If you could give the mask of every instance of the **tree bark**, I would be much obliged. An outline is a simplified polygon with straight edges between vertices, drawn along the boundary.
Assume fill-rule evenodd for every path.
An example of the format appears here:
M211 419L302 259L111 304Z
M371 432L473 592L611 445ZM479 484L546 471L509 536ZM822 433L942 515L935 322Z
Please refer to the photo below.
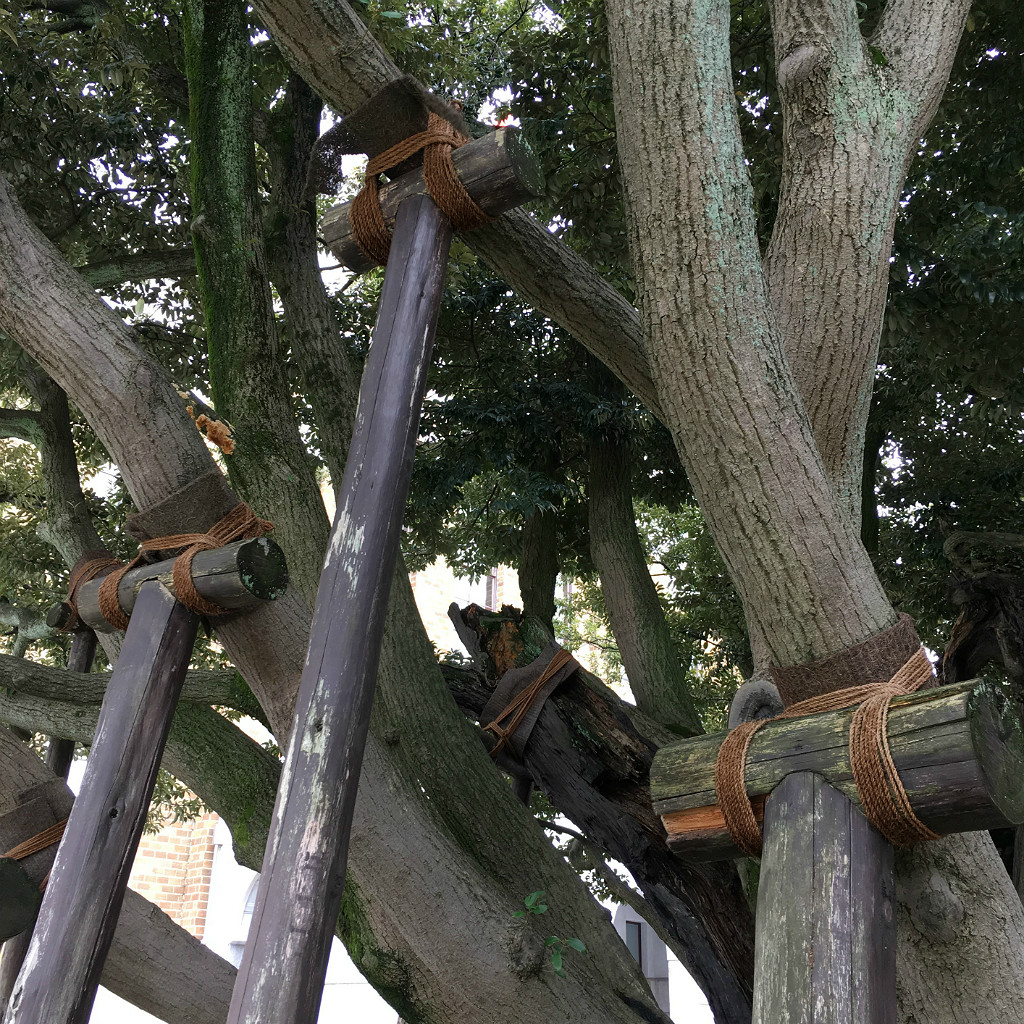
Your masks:
M627 442L610 438L590 442L588 502L591 556L600 575L603 599L637 706L649 716L679 735L696 735L703 730L686 683L686 670L670 635L664 613L635 524L631 482L631 457Z
M552 511L536 509L524 520L518 573L520 593L522 598L524 614L537 617L553 635L554 629L553 623L555 612L555 590L559 569L557 523L556 515Z
M184 6L184 42L192 112L190 161L193 232L213 395L218 410L234 425L234 452L226 458L230 478L257 510L274 509L276 539L287 552L293 587L312 605L328 530L310 457L301 441L282 346L273 313L257 188L251 101L251 52L246 4L232 0L221 4L191 0Z

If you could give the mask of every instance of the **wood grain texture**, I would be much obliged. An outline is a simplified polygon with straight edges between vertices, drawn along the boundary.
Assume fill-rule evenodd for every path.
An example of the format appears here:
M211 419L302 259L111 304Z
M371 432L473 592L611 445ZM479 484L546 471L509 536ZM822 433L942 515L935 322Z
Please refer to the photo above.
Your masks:
M894 876L893 849L866 821L847 798L814 773L789 774L767 800L765 811L765 845L758 891L753 1024L896 1024Z
M239 541L213 550L198 552L192 563L192 577L197 593L231 612L254 607L262 601L276 600L287 588L288 574L284 553L275 542L265 537ZM172 574L174 559L168 559L128 571L118 584L119 606L130 616L142 587L148 581L157 580L173 594L174 588ZM113 632L113 628L100 613L98 594L102 579L82 584L78 596L78 615L86 625L99 632ZM47 618L49 624L59 628L67 619L67 606L62 603L51 608Z
M413 196L399 211L378 317L360 391L355 431L339 496L332 537L321 578L298 702L253 918L228 1017L229 1024L300 1024L317 1018L331 937L340 906L353 810L374 693L386 605L398 552L399 535L451 235L446 219L427 197Z
M86 1024L121 907L130 870L141 834L177 696L191 655L199 620L158 583L150 580L139 593L137 611L109 684L83 783L54 864L33 937L4 1019L5 1024Z
M495 217L543 193L544 183L539 162L523 136L514 128L501 128L452 151L452 163L458 177L471 197L484 212ZM360 248L353 233L350 218L351 202L333 207L322 219L321 228L325 243L341 263L357 273L365 272L376 265ZM386 225L393 228L397 210L406 199L414 195L427 195L427 189L421 168L405 174L380 189L380 202Z
M895 699L890 710L888 735L893 759L916 814L935 831L942 834L1014 825L1024 820L1024 736L1017 706L1006 700L1001 691L983 681L974 680ZM713 767L725 733L687 739L660 749L652 764L651 787L655 810L662 816L672 850L680 855L704 860L738 856L716 802ZM859 806L849 760L848 737L853 708L771 723L759 730L748 751L746 777L748 791L755 800L768 794L788 773L816 771Z

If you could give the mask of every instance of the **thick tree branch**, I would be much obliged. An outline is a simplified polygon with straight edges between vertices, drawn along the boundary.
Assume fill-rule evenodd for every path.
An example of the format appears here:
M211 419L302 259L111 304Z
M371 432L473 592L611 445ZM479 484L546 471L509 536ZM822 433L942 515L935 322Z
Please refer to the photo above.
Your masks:
M680 735L694 735L703 731L686 682L687 670L672 639L636 526L631 483L631 454L627 442L612 438L591 441L589 455L588 511L591 555L601 579L602 592L612 628L637 705L648 715Z
M110 676L110 672L82 673L44 665L8 655L0 655L0 687L13 693L49 700L61 701L73 705L98 705L102 702ZM248 688L238 673L233 670L194 669L187 672L180 699L185 702L229 707L256 718L262 717L262 713Z
M34 410L2 408L0 412L0 438L18 439L37 446L41 445L43 438L43 431L40 421L40 413Z
M521 209L502 216L497 222L466 235L466 243L485 260L523 297L569 332L614 372L656 416L661 412L645 352L639 317L634 308L584 261ZM311 88L343 114L352 111L386 83L400 76L400 71L344 0L323 4L308 1L262 0L254 5L271 34Z
M657 922L672 936L672 944L686 949L686 964L714 1007L717 1021L749 1020L752 979L752 921L735 871L731 865L688 865L668 853L660 821L650 808L649 771L655 749L674 735L619 699L595 677L581 670L560 686L545 704L525 750L523 767L556 808L578 825L588 838L631 872ZM477 671L443 665L444 676L461 710L476 722L492 689ZM518 635L528 650L531 646L525 633ZM505 629L502 638L516 637Z
M190 247L173 250L143 250L110 259L93 262L78 268L80 274L93 288L101 289L125 283L165 278L172 279L193 276L196 272L194 251Z
M971 0L888 0L871 42L885 57L896 80L896 87L908 98L914 109L914 119L906 127L911 140L915 143L927 130L942 98L966 19L971 7Z

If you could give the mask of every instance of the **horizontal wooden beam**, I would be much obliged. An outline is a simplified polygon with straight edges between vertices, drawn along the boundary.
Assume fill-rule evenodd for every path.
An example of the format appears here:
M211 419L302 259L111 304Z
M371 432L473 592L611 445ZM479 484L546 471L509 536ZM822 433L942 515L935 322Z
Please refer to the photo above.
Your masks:
M456 174L470 196L486 214L496 216L542 194L544 189L544 180L539 161L517 128L498 129L453 151L452 161ZM376 265L360 248L353 233L350 218L351 202L331 208L321 221L321 232L327 247L343 265L357 273L363 273ZM428 194L421 167L405 174L380 189L380 201L386 225L392 230L399 205L410 196Z
M262 601L274 600L285 592L288 580L286 560L282 549L268 537L233 542L217 549L197 553L192 562L192 580L200 596L232 612L250 608ZM173 570L174 558L136 568L125 574L118 586L119 603L125 614L130 616L142 586L150 580L160 581L174 595ZM113 628L100 613L98 595L102 579L98 578L82 585L78 594L78 613L82 623L99 632L113 632ZM56 629L64 628L71 620L71 608L63 602L52 607L47 616L47 623Z
M888 736L893 759L915 813L928 827L941 834L1009 826L1024 822L1024 741L1019 708L994 684L974 680L896 698L889 713ZM668 834L668 846L677 854L695 860L723 859L741 855L729 836L714 790L714 765L726 732L679 741L657 751L651 770L651 796ZM805 717L772 721L756 734L747 755L746 782L757 816L761 815L765 796L787 775L798 772L816 772L860 808L849 760L848 737L853 708Z

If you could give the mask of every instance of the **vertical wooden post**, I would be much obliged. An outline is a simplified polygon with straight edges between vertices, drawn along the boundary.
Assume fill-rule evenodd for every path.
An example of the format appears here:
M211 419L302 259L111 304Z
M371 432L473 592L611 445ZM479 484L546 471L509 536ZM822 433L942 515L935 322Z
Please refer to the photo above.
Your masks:
M334 925L340 908L351 822L376 680L385 611L397 557L400 530L451 236L449 223L427 196L412 196L399 209L373 339L361 383L354 434L339 495L337 512L316 602L309 647L248 940L228 1013L228 1024L306 1024L317 1017Z
M765 804L763 853L757 904L753 1024L896 1024L894 873L893 849L846 797L818 775L804 772L788 775L773 791Z
M103 965L113 935L135 852L141 835L174 708L192 651L199 619L158 582L148 582L140 592L122 650L107 687L83 783L55 861L24 964L4 1018L4 1024L84 1024L88 1021Z

